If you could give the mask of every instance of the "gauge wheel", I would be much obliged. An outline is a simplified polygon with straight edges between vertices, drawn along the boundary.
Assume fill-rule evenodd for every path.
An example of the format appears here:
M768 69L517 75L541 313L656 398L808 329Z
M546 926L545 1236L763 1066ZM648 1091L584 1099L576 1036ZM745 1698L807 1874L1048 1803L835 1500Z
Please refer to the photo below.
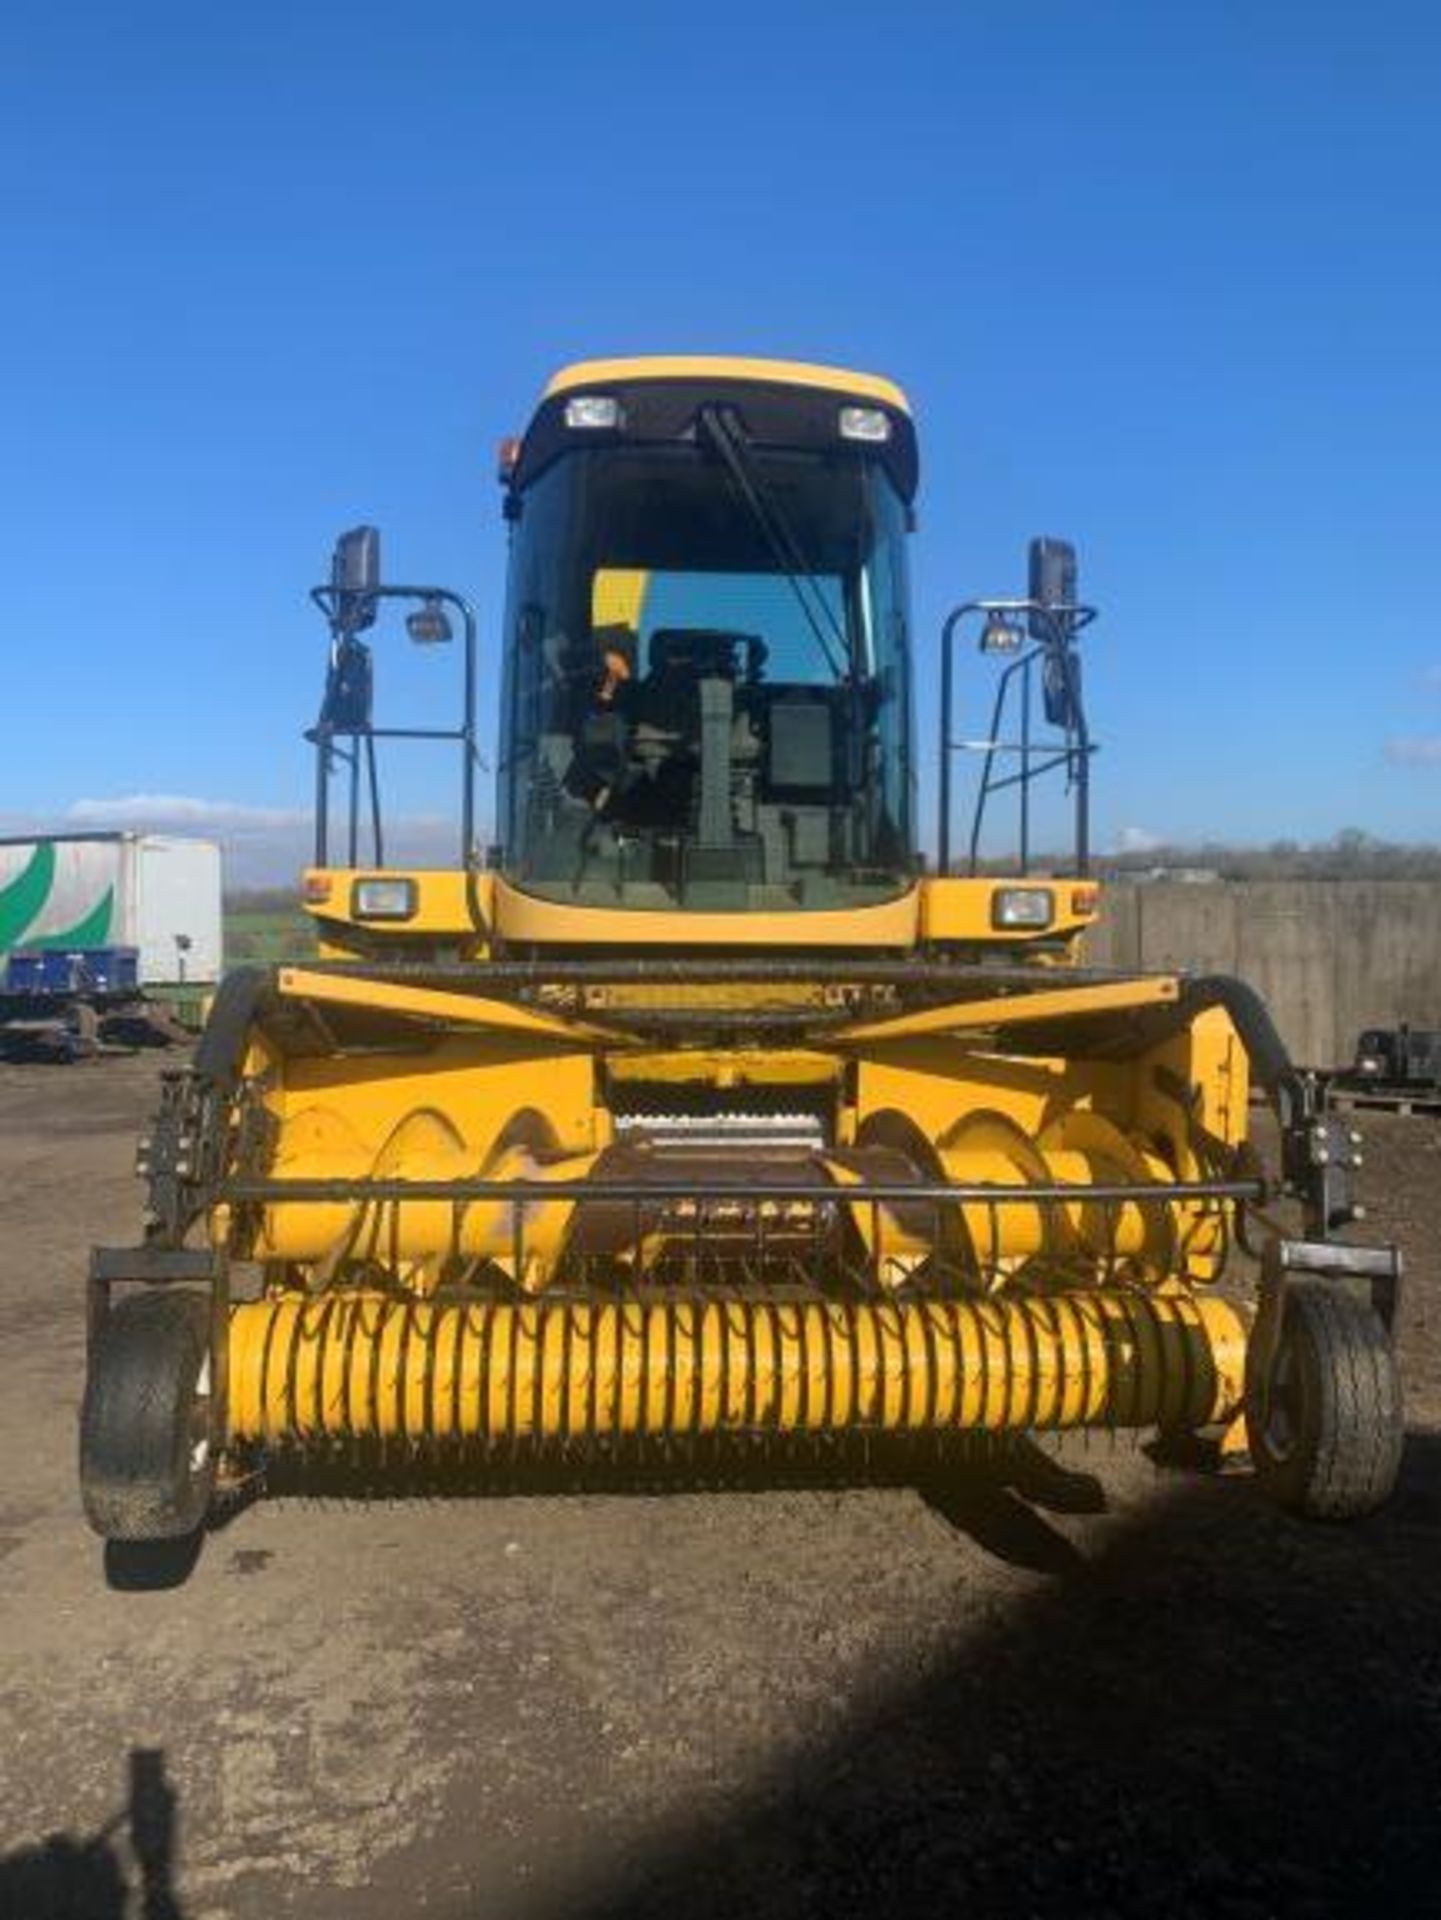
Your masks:
M1313 1519L1349 1519L1373 1512L1387 1500L1397 1477L1404 1437L1399 1375L1390 1334L1376 1311L1332 1281L1300 1276L1287 1285L1280 1337L1264 1393L1249 1393L1246 1419L1251 1453L1262 1489L1282 1507Z
M126 1295L110 1310L94 1342L80 1420L80 1483L83 1507L91 1527L104 1538L122 1541L177 1539L195 1532L204 1521L214 1481L211 1394L209 1302L197 1293L156 1288Z

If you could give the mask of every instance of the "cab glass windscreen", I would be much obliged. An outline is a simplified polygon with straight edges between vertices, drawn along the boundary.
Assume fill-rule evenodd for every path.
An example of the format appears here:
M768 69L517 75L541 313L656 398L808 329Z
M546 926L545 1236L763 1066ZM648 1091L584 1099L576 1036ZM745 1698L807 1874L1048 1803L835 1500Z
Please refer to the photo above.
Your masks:
M511 559L499 798L507 870L518 883L555 897L631 906L832 907L894 896L913 878L905 511L885 471L860 455L750 448L741 480L701 445L600 446L559 456L521 494Z

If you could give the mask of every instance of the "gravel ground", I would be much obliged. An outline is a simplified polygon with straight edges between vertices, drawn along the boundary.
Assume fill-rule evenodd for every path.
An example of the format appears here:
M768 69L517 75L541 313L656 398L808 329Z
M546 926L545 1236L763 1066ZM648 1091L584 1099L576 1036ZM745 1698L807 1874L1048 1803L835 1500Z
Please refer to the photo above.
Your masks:
M0 1915L255 1920L443 1916L981 1914L1434 1914L1441 1895L1441 1125L1363 1115L1374 1226L1399 1235L1411 1267L1401 1340L1412 1432L1400 1494L1383 1516L1356 1528L1310 1528L1275 1515L1247 1484L1159 1472L1129 1444L1093 1443L1014 1483L959 1473L918 1486L798 1485L775 1490L362 1500L294 1493L236 1513L166 1587L143 1588L84 1531L74 1488L74 1418L82 1367L81 1274L90 1242L133 1237L139 1199L128 1169L157 1068L145 1059L69 1069L0 1069L0 1326L6 1370L0 1422Z

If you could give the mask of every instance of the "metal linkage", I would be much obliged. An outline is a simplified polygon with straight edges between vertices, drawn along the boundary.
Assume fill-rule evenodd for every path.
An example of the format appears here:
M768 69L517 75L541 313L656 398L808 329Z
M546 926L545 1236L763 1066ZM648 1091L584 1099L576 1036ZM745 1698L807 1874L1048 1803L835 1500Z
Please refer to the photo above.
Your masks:
M890 1292L916 1284L929 1294L999 1287L1023 1263L1035 1274L1146 1283L1161 1249L1176 1238L1162 1223L1182 1210L1259 1203L1267 1191L1262 1180L964 1182L831 1176L823 1167L774 1168L745 1182L719 1174L658 1166L649 1176L591 1174L583 1178L432 1179L396 1177L234 1179L216 1198L258 1211L264 1244L307 1260L311 1243L284 1230L286 1208L351 1208L343 1284L368 1276L378 1284L404 1287L399 1262L422 1258L433 1263L425 1288L566 1289L598 1278L603 1286L749 1283L768 1291L789 1273L801 1277L813 1293L835 1289ZM333 1240L342 1223L334 1221L323 1230Z
M223 1201L261 1204L432 1201L499 1201L522 1207L532 1202L562 1200L593 1204L704 1201L758 1202L777 1200L836 1201L865 1204L941 1203L1022 1206L1068 1203L1127 1204L1166 1206L1189 1201L1228 1201L1262 1204L1268 1192L1264 1179L1157 1182L1051 1182L1017 1185L991 1183L875 1182L821 1186L812 1181L723 1182L684 1180L631 1181L441 1180L378 1178L273 1180L244 1177L223 1183L216 1197Z
M905 989L938 988L948 993L988 995L999 990L1038 991L1056 987L1056 973L1038 965L982 959L880 958L819 952L798 960L779 953L757 958L723 953L637 957L634 953L584 958L507 959L462 963L380 960L306 960L306 972L356 975L382 983L462 988L489 993L503 989L639 984L649 987L700 984L813 985L891 985ZM1136 979L1136 971L1067 965L1063 977L1066 985L1114 984Z

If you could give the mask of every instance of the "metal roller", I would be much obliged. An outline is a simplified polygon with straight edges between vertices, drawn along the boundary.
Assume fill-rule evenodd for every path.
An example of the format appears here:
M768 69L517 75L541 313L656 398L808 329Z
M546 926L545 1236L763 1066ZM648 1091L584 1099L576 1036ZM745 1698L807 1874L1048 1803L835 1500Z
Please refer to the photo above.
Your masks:
M376 1293L273 1297L233 1308L230 1333L229 1430L234 1441L390 1438L411 1442L585 1441L630 1436L667 1439L720 1433L995 1432L1087 1426L1196 1428L1233 1418L1242 1393L1247 1322L1235 1305L1220 1299L1095 1290L1044 1297L913 1302L766 1301L737 1298L456 1304L404 1300Z

